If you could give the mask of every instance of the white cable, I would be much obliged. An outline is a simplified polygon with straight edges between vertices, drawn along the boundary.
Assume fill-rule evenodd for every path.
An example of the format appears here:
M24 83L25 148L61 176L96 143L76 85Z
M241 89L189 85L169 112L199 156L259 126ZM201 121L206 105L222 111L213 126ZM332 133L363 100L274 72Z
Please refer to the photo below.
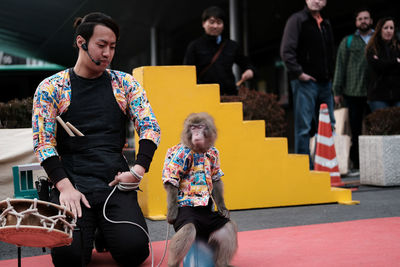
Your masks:
M111 223L118 224L131 224L139 227L145 233L148 238L150 246L151 258L151 266L153 267L154 265L154 258L151 239L147 231L140 225L136 223L129 221L114 221L108 218L106 215L105 211L107 203L109 199L112 195L116 189L117 187L122 191L130 191L138 188L138 182L137 185L132 185L137 183L126 183L120 187L120 185L114 187L112 191L107 198L103 206L103 215L106 220ZM165 256L167 248L168 237L169 233L169 226L167 226L167 233L166 242L165 246L164 253L160 262L157 266L158 267L160 266Z
M120 191L125 191L123 192L130 191L138 189L140 182L140 181L138 182L134 182L130 183L126 182L119 182L119 184L117 186Z
M168 243L169 233L170 225L171 224L167 223L167 232L165 241L165 245L163 255L160 261L160 262L157 267L159 267L163 261L165 257L167 249Z

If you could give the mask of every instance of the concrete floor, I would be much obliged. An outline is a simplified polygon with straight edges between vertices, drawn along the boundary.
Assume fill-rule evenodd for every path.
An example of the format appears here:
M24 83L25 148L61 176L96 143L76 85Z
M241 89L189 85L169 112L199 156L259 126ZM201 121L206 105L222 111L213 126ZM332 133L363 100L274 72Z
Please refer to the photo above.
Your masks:
M244 231L265 229L294 226L326 223L385 217L400 217L400 187L379 187L362 185L352 194L353 200L360 200L360 205L349 205L329 204L296 206L233 211L231 213L231 218L237 222L239 231ZM165 240L166 236L167 225L166 221L155 221L147 220L149 230L152 241L156 241ZM0 260L17 258L17 246L2 242L0 242ZM36 248L22 247L22 257L41 255L49 253L49 248L43 253L41 248ZM359 177L345 178L341 179L352 184L357 184ZM169 237L173 235L173 229L171 226Z

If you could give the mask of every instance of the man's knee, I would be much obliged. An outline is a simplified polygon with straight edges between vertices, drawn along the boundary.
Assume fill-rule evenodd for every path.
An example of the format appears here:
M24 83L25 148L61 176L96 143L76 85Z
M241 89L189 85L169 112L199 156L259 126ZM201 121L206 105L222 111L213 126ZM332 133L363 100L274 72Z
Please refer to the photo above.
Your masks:
M149 250L148 245L146 248L142 247L140 249L129 251L122 251L115 253L111 253L112 256L115 261L121 266L130 266L130 267L134 266L138 266L144 262L148 257L150 253Z
M145 238L138 238L132 239L128 242L123 242L121 245L110 248L110 252L113 258L119 265L124 266L137 266L146 260L150 253L148 239L147 237Z
M91 259L91 254L90 252L85 255L81 254L84 252L79 248L78 250L76 247L71 246L67 246L52 248L51 253L52 261L55 267L63 267L78 266L82 266L82 261L84 261L86 266L90 261Z

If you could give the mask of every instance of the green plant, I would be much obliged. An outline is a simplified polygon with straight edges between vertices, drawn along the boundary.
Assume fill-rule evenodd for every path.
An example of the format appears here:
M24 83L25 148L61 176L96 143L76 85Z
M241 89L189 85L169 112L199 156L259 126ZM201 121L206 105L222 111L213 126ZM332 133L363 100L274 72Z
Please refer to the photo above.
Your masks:
M221 102L243 102L243 116L244 120L265 120L266 130L266 136L271 137L281 137L285 136L286 131L286 127L285 114L284 110L279 104L277 100L277 96L273 94L270 94L254 90L250 90L243 86L239 90L239 94L236 96L221 96Z
M5 103L0 102L0 128L30 128L32 124L32 97L20 100L15 99Z
M365 117L363 124L363 135L400 135L400 107L389 107L391 108L379 109Z

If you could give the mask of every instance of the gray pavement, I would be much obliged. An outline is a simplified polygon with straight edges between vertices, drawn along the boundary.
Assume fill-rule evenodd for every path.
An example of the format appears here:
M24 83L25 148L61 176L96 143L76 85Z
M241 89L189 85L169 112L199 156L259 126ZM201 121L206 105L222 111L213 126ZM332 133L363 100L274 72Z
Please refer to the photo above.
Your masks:
M231 212L231 218L237 222L239 231L244 231L266 229L304 225L347 221L365 219L388 217L400 217L400 187L378 187L361 185L352 195L353 200L359 200L360 204L356 205L322 204L258 209L234 211ZM152 241L156 241L165 240L166 236L167 225L166 221L155 221L147 220L149 230ZM0 242L0 260L17 258L17 250L16 246ZM41 255L49 253L49 248L44 254L41 248L32 248L24 247L22 250L22 257ZM348 182L354 185L358 184L359 178L349 178L343 177L341 181ZM174 232L171 226L170 237Z

